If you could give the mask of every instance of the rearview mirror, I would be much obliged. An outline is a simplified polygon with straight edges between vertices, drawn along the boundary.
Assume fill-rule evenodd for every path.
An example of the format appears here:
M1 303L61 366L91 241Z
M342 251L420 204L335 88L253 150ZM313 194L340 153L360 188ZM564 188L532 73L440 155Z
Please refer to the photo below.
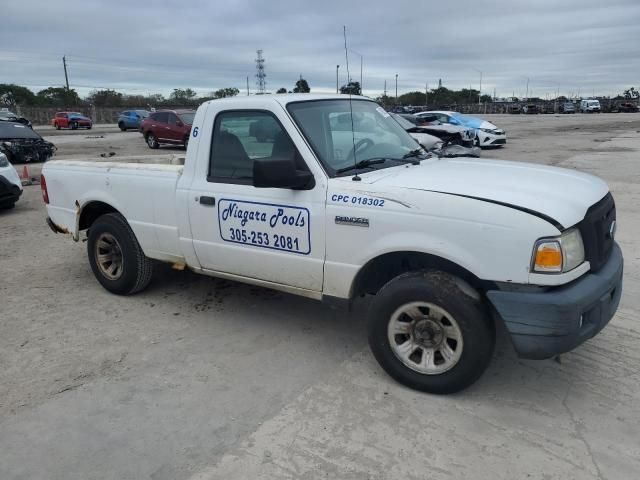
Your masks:
M284 188L305 190L313 188L315 184L313 175L310 171L297 170L293 159L258 159L253 161L253 186L257 188Z

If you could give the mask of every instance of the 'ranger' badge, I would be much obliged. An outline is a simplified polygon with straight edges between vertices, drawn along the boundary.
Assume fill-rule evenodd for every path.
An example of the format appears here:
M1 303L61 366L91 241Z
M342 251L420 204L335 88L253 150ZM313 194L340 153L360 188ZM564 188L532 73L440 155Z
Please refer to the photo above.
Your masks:
M369 218L358 217L336 216L335 219L335 223L341 225L347 225L363 227L369 227Z

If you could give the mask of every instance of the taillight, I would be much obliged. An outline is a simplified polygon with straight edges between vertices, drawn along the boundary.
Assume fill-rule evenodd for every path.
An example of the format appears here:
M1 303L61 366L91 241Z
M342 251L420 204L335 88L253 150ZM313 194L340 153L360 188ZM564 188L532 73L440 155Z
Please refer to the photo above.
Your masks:
M41 177L40 181L42 197L45 204L49 205L49 199L47 187L46 182L44 175L41 175Z

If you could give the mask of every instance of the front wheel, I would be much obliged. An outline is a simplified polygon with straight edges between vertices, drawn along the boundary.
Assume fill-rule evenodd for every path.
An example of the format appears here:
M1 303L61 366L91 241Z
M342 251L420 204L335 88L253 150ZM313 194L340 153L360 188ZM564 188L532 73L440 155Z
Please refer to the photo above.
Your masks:
M121 121L118 125L119 129L124 132L127 129L124 123L122 122Z
M452 275L435 271L420 271L403 274L388 282L376 295L370 307L368 327L370 347L375 357L384 370L397 381L413 389L436 394L454 393L468 387L478 379L489 364L494 349L495 337L494 326L479 299L472 296L468 286Z
M130 226L122 215L115 213L102 215L91 225L88 236L87 249L90 265L96 278L104 288L113 293L123 295L129 295L140 291L147 287L152 278L152 262L143 252Z
M57 122L55 123L54 124L56 130L60 130L61 128L60 126Z

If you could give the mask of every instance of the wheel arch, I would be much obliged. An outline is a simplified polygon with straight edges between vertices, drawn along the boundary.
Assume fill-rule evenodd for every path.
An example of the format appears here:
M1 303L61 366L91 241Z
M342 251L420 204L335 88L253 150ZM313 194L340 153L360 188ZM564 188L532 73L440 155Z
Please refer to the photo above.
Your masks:
M494 287L493 282L483 280L464 267L450 260L440 256L428 253L416 251L396 251L381 254L371 259L360 268L352 282L349 298L353 299L358 296L366 294L375 294L389 281L397 276L411 271L428 270L436 270L448 273L460 279L466 284L477 292L483 292Z
M93 200L86 203L80 207L77 217L77 230L78 236L80 231L88 229L94 223L96 219L105 214L114 213L122 214L120 211L108 203L97 200Z

